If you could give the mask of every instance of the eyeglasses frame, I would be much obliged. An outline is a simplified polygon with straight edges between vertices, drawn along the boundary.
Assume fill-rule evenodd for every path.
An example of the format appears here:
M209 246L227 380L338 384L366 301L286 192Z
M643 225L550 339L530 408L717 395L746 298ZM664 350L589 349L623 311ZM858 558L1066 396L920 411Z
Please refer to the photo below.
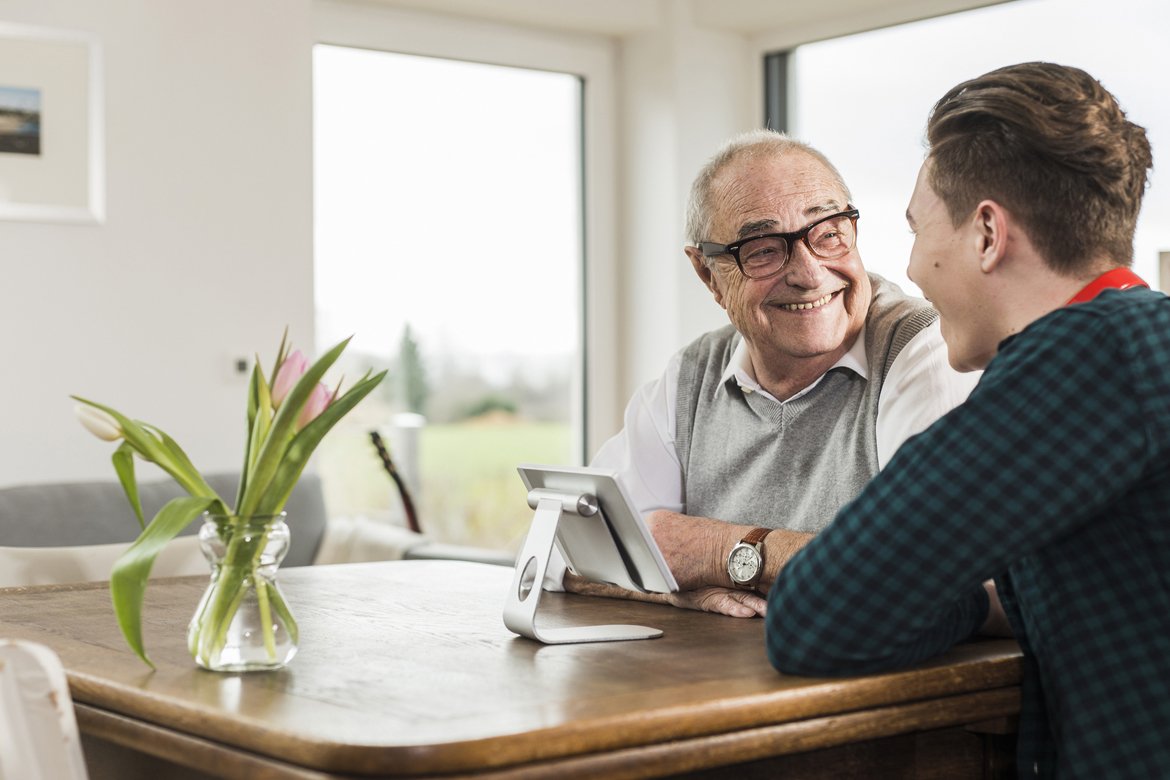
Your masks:
M828 215L814 221L797 231L786 233L770 233L751 236L726 245L710 242L699 242L697 247L704 257L716 257L722 255L730 255L735 261L736 265L745 278L757 280L769 278L781 272L791 260L794 244L798 241L802 241L813 256L822 257L813 247L808 239L808 234L813 228L830 220L846 217L854 224L854 247L856 243L856 223L860 213L857 208L848 208L847 210ZM740 250L745 243L766 238L783 238L788 248L788 253L783 263L773 271L763 276L750 276L744 268L739 255ZM851 246L842 256L852 250Z

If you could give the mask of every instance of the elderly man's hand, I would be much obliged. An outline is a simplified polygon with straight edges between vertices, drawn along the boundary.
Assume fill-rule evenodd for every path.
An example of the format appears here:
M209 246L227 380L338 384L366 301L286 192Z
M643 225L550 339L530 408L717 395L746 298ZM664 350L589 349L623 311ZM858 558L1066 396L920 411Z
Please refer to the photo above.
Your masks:
M705 587L694 590L682 591L666 595L666 601L677 607L709 612L740 618L765 617L767 605L766 599L756 592L718 587Z
M766 615L766 599L754 592L718 587L706 587L669 594L641 593L624 589L610 584L593 582L570 572L565 575L564 586L567 591L585 595L619 598L671 605L676 607L710 612L734 617L749 618Z

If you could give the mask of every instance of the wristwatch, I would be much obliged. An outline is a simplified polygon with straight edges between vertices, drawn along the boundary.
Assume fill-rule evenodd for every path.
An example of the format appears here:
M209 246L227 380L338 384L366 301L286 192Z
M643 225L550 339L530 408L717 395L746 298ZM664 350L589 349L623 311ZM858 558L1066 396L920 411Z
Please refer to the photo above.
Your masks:
M752 589L762 574L764 565L764 548L763 541L773 529L758 527L752 530L739 542L733 547L728 556L727 563L727 570L733 584L738 587Z

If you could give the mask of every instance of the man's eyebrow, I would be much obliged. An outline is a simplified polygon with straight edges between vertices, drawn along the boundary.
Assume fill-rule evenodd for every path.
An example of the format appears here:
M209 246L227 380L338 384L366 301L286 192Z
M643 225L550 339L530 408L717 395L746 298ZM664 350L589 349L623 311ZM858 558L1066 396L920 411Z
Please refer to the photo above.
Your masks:
M821 214L841 212L846 206L834 200L831 200L825 203L809 207L804 212L806 216L817 216Z
M741 239L767 232L776 232L778 224L775 220L759 220L743 224L738 232L737 238Z
M916 224L914 219L908 207L905 214L906 221L912 229L915 228Z
M741 239L767 232L778 232L778 223L774 220L759 220L744 224L740 229L737 237ZM845 206L834 199L827 202L806 208L803 213L808 217L815 217L825 214L831 214L844 210Z

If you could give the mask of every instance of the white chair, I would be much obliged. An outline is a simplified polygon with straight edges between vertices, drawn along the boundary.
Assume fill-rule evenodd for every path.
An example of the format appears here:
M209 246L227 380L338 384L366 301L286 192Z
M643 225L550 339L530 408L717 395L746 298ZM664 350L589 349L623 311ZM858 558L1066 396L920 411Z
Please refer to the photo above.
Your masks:
M0 640L0 780L88 780L71 698L64 670L56 654L44 645L14 640Z

